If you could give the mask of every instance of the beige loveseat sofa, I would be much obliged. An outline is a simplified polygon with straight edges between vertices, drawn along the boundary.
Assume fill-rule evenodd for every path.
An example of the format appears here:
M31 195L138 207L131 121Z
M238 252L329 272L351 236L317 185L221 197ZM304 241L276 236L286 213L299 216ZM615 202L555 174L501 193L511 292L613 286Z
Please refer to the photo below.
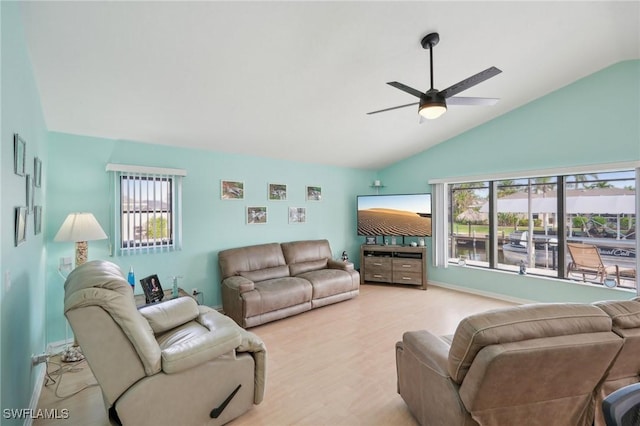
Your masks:
M319 307L353 298L359 294L359 274L350 263L334 260L328 240L308 240L283 243L273 243L222 250L218 256L222 282L222 297L224 313L235 320L239 325L246 328L294 315Z
M426 331L414 331L405 333L401 342L396 343L398 391L419 423L423 425L468 425L589 426L593 423L602 383L621 351L624 340L612 330L612 317L597 306L586 304L533 304L495 310L470 316L461 321L452 338L438 337ZM638 367L636 351L634 367Z
M227 423L263 400L266 374L266 350L262 341L254 334L244 330L227 317L208 307L200 306L191 297L184 297L148 306L137 311L131 289L117 265L103 261L92 261L78 267L70 273L65 283L65 312L75 336L102 391L103 399L110 416L125 425L219 425Z

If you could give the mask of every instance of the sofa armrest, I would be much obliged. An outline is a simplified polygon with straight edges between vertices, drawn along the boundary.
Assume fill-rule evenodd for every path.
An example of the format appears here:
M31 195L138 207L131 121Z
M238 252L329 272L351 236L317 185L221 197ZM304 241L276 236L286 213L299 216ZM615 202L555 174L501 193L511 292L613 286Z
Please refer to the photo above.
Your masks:
M163 332L174 328L195 319L198 315L198 306L196 301L190 297L179 298L148 306L139 309L139 311L149 324L156 335Z
M459 395L459 385L453 381L448 372L448 355L450 346L445 340L426 331L405 332L402 341L396 344L396 362L398 382L398 391L420 424L467 425L476 424L464 407Z
M404 349L410 351L419 363L432 371L436 374L442 377L449 377L448 368L448 356L450 348L449 344L441 338L427 331L404 332L403 339Z
M254 404L259 404L263 399L265 391L266 381L266 367L267 357L266 348L262 340L256 335L241 328L242 341L236 352L249 352L253 357L255 362L254 389Z
M339 269L343 270L348 271L354 270L354 266L353 263L349 262L340 261L332 259L329 259L328 262L327 267L330 269Z
M254 282L244 277L240 276L232 276L227 278L222 281L222 285L230 289L237 291L239 294L254 290L255 286Z

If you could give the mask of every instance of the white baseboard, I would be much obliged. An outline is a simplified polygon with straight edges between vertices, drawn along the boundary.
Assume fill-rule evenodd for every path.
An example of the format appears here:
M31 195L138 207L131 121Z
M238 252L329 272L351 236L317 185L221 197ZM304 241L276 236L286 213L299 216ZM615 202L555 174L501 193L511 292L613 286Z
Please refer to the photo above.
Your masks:
M34 367L36 370L36 379L33 390L30 402L29 407L32 411L30 412L36 412L38 403L44 383L46 370L46 363L42 363ZM27 416L24 423L24 426L32 426L33 422L32 416Z
M50 355L48 356L53 356L58 354L62 352L66 348L74 343L74 339L72 337L71 339L63 340L58 341L49 343L46 348L46 353Z
M526 299L517 298L498 293L489 292L466 287L458 286L446 283L443 283L429 280L427 285L431 285L448 289L461 292L478 295L499 300L505 301L518 304L522 304L535 303L535 301Z

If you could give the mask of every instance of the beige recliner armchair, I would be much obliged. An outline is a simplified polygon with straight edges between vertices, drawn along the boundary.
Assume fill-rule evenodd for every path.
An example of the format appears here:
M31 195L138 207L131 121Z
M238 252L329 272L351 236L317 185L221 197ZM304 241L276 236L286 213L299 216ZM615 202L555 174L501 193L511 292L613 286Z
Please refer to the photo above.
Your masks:
M65 284L65 314L93 372L101 388L105 405L111 417L126 425L215 425L227 423L263 400L266 370L266 352L263 342L255 335L242 329L234 321L210 308L198 305L192 298L184 297L137 309L129 286L118 266L107 261L91 261L71 271Z
M585 304L534 304L490 311L468 317L460 322L452 340L439 337L425 331L407 332L396 346L398 391L419 423L425 425L459 426L473 425L584 426L593 424L596 396L601 382L620 350L623 342L612 330L611 318L599 308Z

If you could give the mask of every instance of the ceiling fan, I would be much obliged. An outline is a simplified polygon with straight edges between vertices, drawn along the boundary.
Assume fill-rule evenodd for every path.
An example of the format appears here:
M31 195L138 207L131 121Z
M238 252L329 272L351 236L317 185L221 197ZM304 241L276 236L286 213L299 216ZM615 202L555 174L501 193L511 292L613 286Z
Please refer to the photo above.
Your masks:
M418 112L421 116L430 119L435 119L442 115L447 109L447 102L451 105L495 105L499 99L495 98L467 97L455 97L453 96L480 83L502 72L501 70L495 67L491 67L453 85L441 91L434 89L433 79L433 49L439 42L439 33L430 33L421 40L422 47L430 51L430 80L431 88L424 93L398 82L388 82L389 85L419 98L421 101L366 113L369 115L393 110L410 106L419 105Z

